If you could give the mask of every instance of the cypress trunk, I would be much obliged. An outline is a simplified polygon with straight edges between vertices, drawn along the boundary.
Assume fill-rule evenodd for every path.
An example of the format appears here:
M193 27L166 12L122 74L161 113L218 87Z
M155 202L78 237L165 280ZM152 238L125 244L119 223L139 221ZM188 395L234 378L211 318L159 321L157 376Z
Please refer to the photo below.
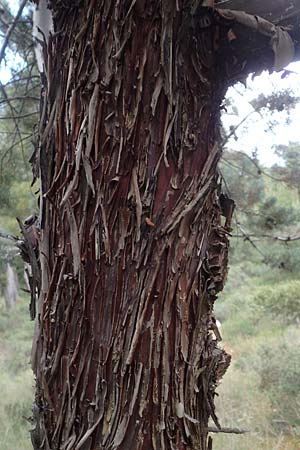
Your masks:
M208 8L193 8L189 1L141 0L98 0L68 1L52 0L51 5L54 19L55 33L48 42L48 58L40 127L40 162L42 189L40 245L42 283L33 356L37 385L34 415L36 423L32 438L35 450L155 449L206 450L213 447L207 433L210 416L219 427L214 408L215 389L230 360L209 331L214 328L213 304L225 281L231 212L221 204L217 164L220 157L219 135L220 107L226 88L224 69L218 60L218 40L222 29Z

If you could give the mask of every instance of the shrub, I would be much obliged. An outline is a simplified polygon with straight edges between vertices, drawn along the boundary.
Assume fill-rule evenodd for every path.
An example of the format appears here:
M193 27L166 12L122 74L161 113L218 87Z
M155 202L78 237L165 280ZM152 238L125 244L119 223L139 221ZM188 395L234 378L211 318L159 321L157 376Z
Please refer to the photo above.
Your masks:
M300 367L299 363L300 359L300 333L297 331L298 336L294 336L292 341L286 336L284 340L275 344L262 348L259 354L260 360L257 368L260 379L261 388L268 396L274 407L274 416L287 421L292 425L300 425L300 392L299 388L300 372Z
M264 286L257 289L254 295L254 300L256 304L262 307L265 311L270 313L272 317L287 324L296 323L300 322L300 281L296 280L286 282L269 286Z

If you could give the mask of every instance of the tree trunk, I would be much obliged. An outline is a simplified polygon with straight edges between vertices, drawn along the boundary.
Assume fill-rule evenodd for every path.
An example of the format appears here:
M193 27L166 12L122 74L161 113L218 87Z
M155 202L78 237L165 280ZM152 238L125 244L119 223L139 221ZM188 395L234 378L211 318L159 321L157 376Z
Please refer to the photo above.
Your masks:
M8 263L7 262L6 279L6 287L4 296L5 300L5 303L7 311L10 311L14 309L18 300L18 280L17 275L13 267Z
M32 433L33 447L50 450L148 449L212 449L212 442L207 430L209 417L219 426L214 410L215 389L231 360L208 331L214 328L213 305L226 277L228 241L232 208L220 201L220 186L216 167L220 156L219 141L220 106L227 86L226 64L218 55L220 38L226 36L230 28L216 23L212 10L200 7L192 9L190 1L140 0L127 1L113 0L68 1L52 0L55 32L48 45L47 84L45 88L40 130L40 161L43 198L41 209L40 256L42 271L42 287L38 317L38 330L34 346L33 363L37 379L36 404L34 408L35 428Z

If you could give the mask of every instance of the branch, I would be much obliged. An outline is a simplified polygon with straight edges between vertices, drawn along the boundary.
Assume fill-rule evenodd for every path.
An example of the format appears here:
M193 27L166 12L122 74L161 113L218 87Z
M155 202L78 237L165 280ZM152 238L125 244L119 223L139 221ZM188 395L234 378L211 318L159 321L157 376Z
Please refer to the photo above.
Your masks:
M263 261L265 262L269 259L266 256L259 248L254 242L253 240L246 231L244 231L240 223L236 221L236 225L239 230L240 230L245 241L248 241L255 250L263 257Z
M231 167L236 170L241 171L246 174L254 178L258 178L257 177L262 175L281 183L285 183L286 185L286 180L282 178L283 179L275 177L267 172L258 165L250 156L245 153L241 151L236 150L233 152L241 154L244 157L250 160L255 167L257 168L257 172L255 174L246 169L245 168L233 163L230 159L229 161L225 156L222 156L221 161L222 162L230 167Z
M15 116L1 116L0 119L1 120L23 119L24 118L39 114L39 111L35 111L28 113L24 113L23 115Z
M20 130L18 121L16 117L15 110L6 92L6 91L1 82L0 83L0 88L8 105L12 115L14 124L15 124L15 129L16 133L15 136L18 135L21 141L22 138ZM23 145L22 143L21 145ZM23 149L23 146L22 147Z
M3 167L5 160L6 156L9 154L12 149L19 145L23 146L22 145L23 142L29 140L27 139L31 139L32 135L32 134L29 135L23 138L19 141L18 142L14 142L8 149L5 149L5 151L3 155L1 156L0 165L0 176L1 176L3 171Z
M19 19L22 14L24 8L27 2L27 0L23 0L15 17L12 23L8 29L6 33L5 38L0 51L0 66L2 62L2 61L5 56L5 52L11 36L17 24Z
M235 136L237 130L247 121L249 117L255 113L259 113L258 112L257 110L253 110L248 113L236 126L232 127L229 134L227 134L221 143L222 147L226 147L225 146L231 137Z
M39 97L27 95L24 95L24 96L8 97L3 100L0 101L0 105L4 103L8 103L13 101L28 100L32 100L39 101L40 99Z
M1 238L15 242L17 241L17 237L13 236L3 232L0 229L0 238Z
M215 427L208 427L208 432L213 433L220 433L237 434L244 434L249 432L249 430L243 430L235 428L228 428L226 427L219 429Z
M274 1L267 0L268 8L258 7L265 2L255 0L249 1L245 0L228 1L216 4L216 8L207 8L209 14L214 17L215 23L219 25L221 31L219 40L218 55L219 72L226 77L229 86L244 79L251 73L260 74L263 70L276 71L283 70L289 63L300 58L299 39L300 41L300 0L293 0L299 7L295 8L288 24L291 27L283 27L281 22L275 23L275 18L280 17L286 17L287 5L290 1L285 0L280 2L280 7L274 5ZM258 14L268 13L273 10L278 11L267 18L274 19L273 23ZM252 5L251 9L247 8L247 3Z
M18 75L26 69L27 71L28 67L27 65L26 68L24 68L20 71L15 74L7 83L3 84L4 87L17 83L21 83L30 80L28 81L32 81L35 79L39 81L40 81L40 76L36 75L31 75L30 77L26 77L16 78L17 74ZM35 88L41 87L40 86L39 82L38 84L34 85ZM31 65L34 66L34 64Z
M227 1L222 1L215 6L219 9L227 9L243 11L249 14L258 15L263 18L273 23L278 24L286 24L286 22L291 20L300 15L300 1L298 0L289 1L287 0L240 0L225 0Z
M15 136L16 133L11 131L4 131L6 130L2 131L1 129L0 134L2 134L10 136ZM32 136L32 133L31 132L21 131L20 130L20 134L23 135L28 136Z
M245 232L242 234L235 234L237 235L231 234L232 237L241 238L249 240L249 238L264 238L271 239L277 241L288 243L288 242L292 242L300 240L300 236L292 236L294 237L289 236L283 237L279 236L275 236L267 234L246 234Z

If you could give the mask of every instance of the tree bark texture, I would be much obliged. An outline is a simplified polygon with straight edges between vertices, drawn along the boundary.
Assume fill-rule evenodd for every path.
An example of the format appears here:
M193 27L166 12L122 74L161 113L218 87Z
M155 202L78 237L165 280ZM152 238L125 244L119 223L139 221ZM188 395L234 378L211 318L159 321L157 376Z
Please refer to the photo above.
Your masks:
M98 0L68 1L52 0L55 33L48 42L47 82L43 94L40 129L40 160L42 191L40 245L42 282L33 355L33 364L37 380L36 403L34 409L35 427L31 435L35 449L57 450L136 449L144 450L179 449L207 450L212 448L212 440L208 436L208 421L211 416L219 428L214 405L215 388L230 362L230 357L218 347L209 330L214 327L213 305L226 277L228 242L232 209L223 204L216 167L220 156L219 141L220 106L229 80L235 77L234 64L239 60L230 52L232 59L220 58L220 43L229 41L230 24L207 8L193 8L192 2L156 0ZM261 55L268 62L272 57L270 50ZM256 64L259 57L256 53L251 60Z

